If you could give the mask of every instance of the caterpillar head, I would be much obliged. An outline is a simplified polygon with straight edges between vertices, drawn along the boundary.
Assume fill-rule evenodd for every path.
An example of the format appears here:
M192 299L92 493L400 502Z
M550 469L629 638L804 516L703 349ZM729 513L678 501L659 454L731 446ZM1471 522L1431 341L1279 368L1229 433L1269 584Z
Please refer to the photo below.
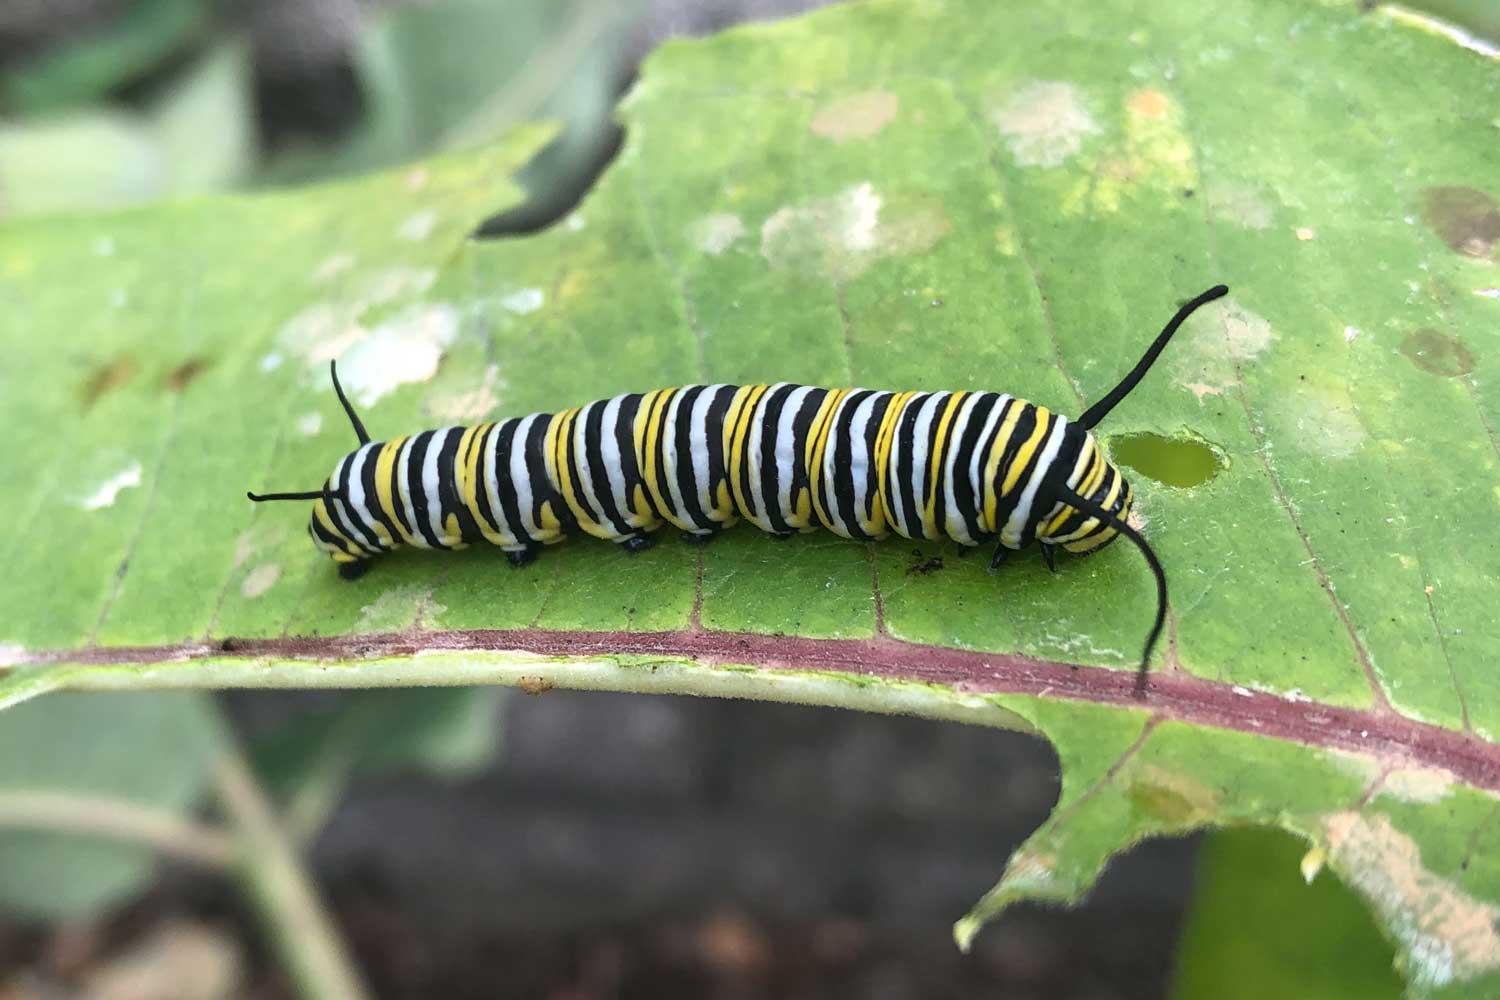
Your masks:
M1157 585L1157 613L1147 638L1137 678L1137 693L1143 694L1151 654L1166 621L1167 585L1164 570L1147 541L1127 522L1134 494L1125 478L1104 458L1092 430L1140 382L1182 323L1198 308L1229 293L1227 287L1219 284L1183 304L1125 378L1066 429L1076 450L1067 451L1076 460L1062 466L1049 486L1055 504L1036 532L1045 544L1059 544L1073 552L1095 551L1119 535L1124 535L1140 550L1150 566Z
M341 459L324 485L321 495L316 498L308 525L309 534L317 548L332 558L346 577L361 572L370 556L396 548L390 533L371 513L374 503L365 497L357 482L351 487L351 470L364 469L371 450L379 450L380 445L366 443Z
M1065 442L1064 453L1076 455L1064 478L1062 469L1058 474L1059 482L1053 484L1054 505L1037 526L1036 536L1044 544L1056 545L1071 553L1085 554L1097 551L1119 537L1120 532L1111 522L1127 523L1134 499L1133 488L1120 471L1106 459L1095 436L1077 424L1070 424L1065 433L1075 441ZM1106 514L1106 518L1068 504L1058 487L1079 496Z
M315 546L334 560L343 576L350 578L360 575L368 565L368 558L389 546L385 535L359 512L348 496L344 484L344 470L353 467L361 451L372 447L366 430L339 383L334 362L330 362L330 372L337 395L360 442L360 448L342 458L320 490L263 494L247 493L248 497L255 502L286 500L314 500L308 530Z

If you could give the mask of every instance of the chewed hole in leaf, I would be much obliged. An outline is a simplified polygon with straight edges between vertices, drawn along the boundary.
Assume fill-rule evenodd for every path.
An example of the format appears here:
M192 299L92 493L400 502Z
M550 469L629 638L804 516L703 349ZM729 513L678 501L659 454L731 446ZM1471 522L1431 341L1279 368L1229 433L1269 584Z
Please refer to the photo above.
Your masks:
M1201 440L1187 436L1170 437L1149 432L1115 435L1108 440L1109 452L1113 461L1163 485L1180 488L1189 488L1202 485L1224 470L1226 463L1220 452Z
M1302 838L1267 828L1243 827L1217 830L1202 839L1193 894L1175 959L1174 996L1181 998L1270 995L1293 996L1355 996L1372 1000L1393 1000L1402 995L1403 985L1393 966L1393 948L1382 936L1364 900L1331 869L1306 863L1310 847Z

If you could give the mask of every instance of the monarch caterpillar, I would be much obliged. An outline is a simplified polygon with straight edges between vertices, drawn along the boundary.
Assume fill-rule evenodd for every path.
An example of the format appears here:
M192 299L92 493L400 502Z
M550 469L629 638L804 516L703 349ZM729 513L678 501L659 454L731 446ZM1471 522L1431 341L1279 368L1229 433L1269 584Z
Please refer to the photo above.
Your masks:
M1075 421L1008 394L970 391L906 392L822 388L786 383L741 386L713 384L620 395L555 414L537 414L467 427L448 427L373 443L329 364L333 385L361 445L341 459L320 490L248 495L252 501L314 500L308 533L348 580L364 574L375 556L403 545L452 550L483 539L501 547L515 567L530 563L542 548L580 530L637 552L654 545L653 531L668 521L690 542L705 542L741 517L780 538L820 526L850 539L875 540L893 531L909 539L950 539L966 547L997 539L990 570L1035 539L1050 570L1055 570L1056 547L1087 554L1123 535L1139 548L1156 578L1157 608L1137 676L1140 691L1167 613L1167 580L1157 556L1127 520L1134 497L1130 484L1106 458L1091 430L1139 383L1179 327L1197 308L1228 293L1220 284L1182 305L1126 377Z

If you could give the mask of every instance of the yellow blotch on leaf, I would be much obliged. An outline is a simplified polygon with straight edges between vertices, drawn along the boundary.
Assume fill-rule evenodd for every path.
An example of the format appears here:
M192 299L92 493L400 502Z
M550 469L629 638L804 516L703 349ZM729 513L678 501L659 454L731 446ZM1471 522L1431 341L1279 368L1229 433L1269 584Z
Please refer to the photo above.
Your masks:
M1079 177L1064 196L1062 206L1065 214L1117 214L1128 199L1152 192L1175 202L1185 190L1197 187L1192 148L1184 130L1182 108L1165 93L1148 87L1132 92L1125 98L1121 140L1100 151L1090 171Z

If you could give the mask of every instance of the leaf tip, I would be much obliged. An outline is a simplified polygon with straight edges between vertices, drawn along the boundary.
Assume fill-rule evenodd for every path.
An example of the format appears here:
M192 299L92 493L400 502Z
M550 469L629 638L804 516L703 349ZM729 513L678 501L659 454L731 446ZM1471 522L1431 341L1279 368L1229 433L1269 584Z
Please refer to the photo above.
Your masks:
M971 913L953 924L953 935L955 943L961 952L967 954L971 951L972 943L983 925L983 920Z

